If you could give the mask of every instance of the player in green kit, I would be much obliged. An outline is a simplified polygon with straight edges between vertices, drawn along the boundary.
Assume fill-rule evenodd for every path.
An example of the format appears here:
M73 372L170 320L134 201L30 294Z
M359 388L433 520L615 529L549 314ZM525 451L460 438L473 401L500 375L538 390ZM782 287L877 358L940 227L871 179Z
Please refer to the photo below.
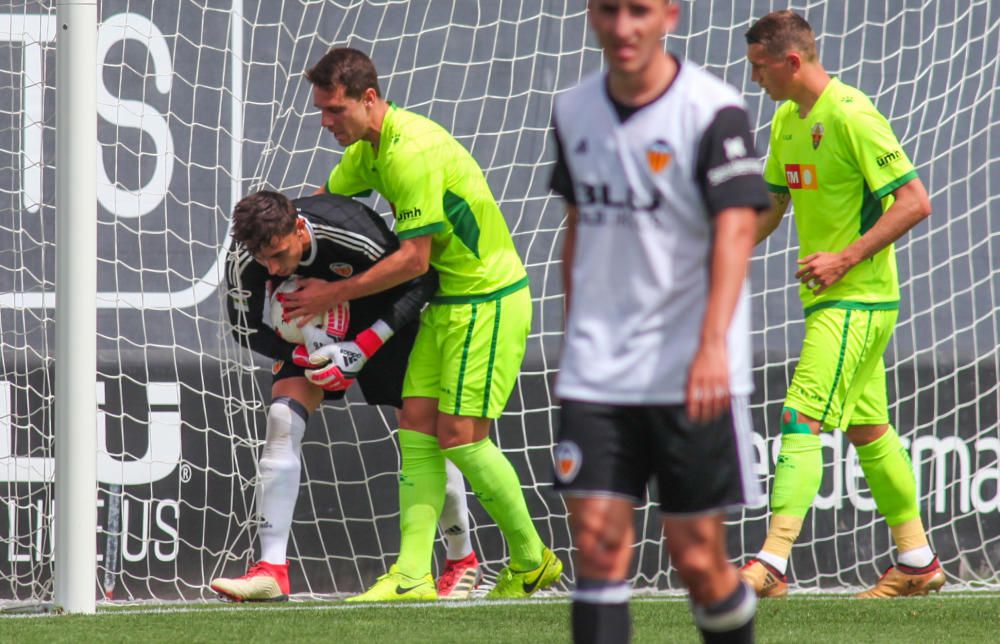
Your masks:
M829 76L819 61L810 24L792 11L777 11L758 20L746 34L752 77L774 100L783 100L772 122L769 155L763 176L772 194L772 207L759 221L757 241L763 240L777 227L791 199L800 246L797 277L804 310L806 331L800 358L787 394L780 424L782 439L771 497L771 518L768 535L760 552L741 571L762 598L787 594L786 569L790 553L823 478L819 431L841 428L854 446L877 507L889 526L898 552L897 563L860 597L888 597L937 592L946 581L939 562L931 549L919 514L914 476L908 455L889 421L883 356L898 314L899 292L893 242L931 213L925 188L886 120L863 93Z
M437 596L430 572L436 525L445 494L445 457L453 462L469 481L478 499L500 527L510 548L510 565L502 571L489 597L525 597L556 582L563 564L542 542L532 522L514 468L489 437L490 420L500 417L518 376L531 323L531 304L527 275L498 206L476 161L448 132L431 120L388 103L380 94L375 66L365 54L349 48L333 48L307 73L323 124L346 150L323 188L329 192L354 196L376 190L392 204L400 248L369 271L337 282L306 281L301 296L290 295L284 306L293 318L328 309L327 303L356 299L406 282L434 267L439 273L439 289L424 312L406 372L398 436L402 459L399 488L401 541L399 560L365 593L347 601L431 600ZM360 350L330 357L345 373L363 363L370 351L362 346Z

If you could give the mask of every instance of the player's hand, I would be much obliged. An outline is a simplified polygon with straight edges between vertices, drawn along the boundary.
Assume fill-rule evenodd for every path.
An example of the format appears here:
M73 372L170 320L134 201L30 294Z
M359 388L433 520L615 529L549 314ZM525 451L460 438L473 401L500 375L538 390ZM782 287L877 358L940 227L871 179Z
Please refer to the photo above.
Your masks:
M347 342L332 343L317 349L309 355L310 366L325 365L320 369L313 369L314 372L322 372L327 369L335 369L346 378L355 379L369 359L355 341L345 341Z
M305 374L308 380L327 391L343 391L352 385L368 359L354 341L338 343L332 343L319 348L310 355L308 359L312 366L325 365L321 367L307 370Z
M292 362L297 366L307 369L313 368L314 366L309 360L309 351L304 345L297 345L293 351L292 356Z
M329 391L337 391L349 387L354 381L371 356L381 348L386 340L394 334L382 319L357 335L353 341L326 343L316 348L307 358L310 366L324 365L320 368L308 369L305 373L308 380ZM297 351L299 360L302 354Z
M331 364L319 369L306 370L305 375L308 380L322 389L333 392L346 390L355 382L355 378L350 378L345 375L338 366Z
M310 361L310 355L318 350L341 340L342 336L333 337L319 327L308 325L301 329L305 340L304 345L297 345L293 351L292 358L293 363L301 368L312 369L318 364Z
M315 278L299 278L298 282L300 289L284 294L283 307L284 315L286 320L297 320L300 326L304 326L314 317L336 307L339 304L350 299L341 296L339 283Z
M729 376L728 363L725 345L721 343L700 345L689 370L686 394L686 408L689 418L698 423L707 423L721 416L730 407Z
M854 265L843 253L817 252L797 260L800 267L794 276L816 295L821 293L841 279Z

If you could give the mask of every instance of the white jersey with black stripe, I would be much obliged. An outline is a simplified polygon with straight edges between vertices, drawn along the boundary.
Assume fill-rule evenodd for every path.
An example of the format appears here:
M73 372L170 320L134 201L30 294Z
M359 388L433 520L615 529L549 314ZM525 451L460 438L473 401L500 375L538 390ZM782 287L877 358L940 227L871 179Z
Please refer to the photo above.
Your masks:
M708 291L713 217L723 209L740 205L761 209L768 204L743 102L736 90L686 60L669 88L650 104L625 113L609 98L604 74L596 74L556 99L554 122L560 152L552 187L578 209L571 303L556 393L564 398L614 404L674 404L684 402L688 370L698 346ZM749 294L745 284L727 336L731 393L741 395L752 393Z

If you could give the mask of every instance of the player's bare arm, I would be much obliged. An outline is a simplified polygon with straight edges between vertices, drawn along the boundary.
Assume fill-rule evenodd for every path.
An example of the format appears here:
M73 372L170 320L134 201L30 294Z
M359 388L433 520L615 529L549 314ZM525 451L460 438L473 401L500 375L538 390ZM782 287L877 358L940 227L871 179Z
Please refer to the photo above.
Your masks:
M366 271L345 280L333 281L311 278L300 280L301 289L288 295L285 301L285 311L290 318L300 318L306 320L319 313L331 309L339 303L356 299L387 290L424 274L428 271L431 246L431 235L401 240L399 249L389 255Z
M578 216L578 211L576 206L567 204L566 209L566 229L561 257L562 263L561 268L562 280L564 291L564 313L568 315L570 309L571 297L572 264L575 252L576 238L576 231Z
M755 245L761 242L773 233L773 232L780 224L782 218L787 211L790 200L790 193L783 193L769 192L770 201L771 203L770 207L759 215L757 222Z
M727 334L747 272L748 262L753 248L757 223L757 212L748 206L723 209L716 217L713 244L711 255L709 290L705 315L702 325L699 348L690 367L686 395L687 414L695 421L707 422L721 415L729 406L729 375L726 344Z
M801 268L795 273L798 280L812 289L815 294L820 294L835 283L857 264L868 259L895 241L930 214L931 208L926 189L918 177L894 190L895 201L871 229L840 252L818 252L802 258L798 262Z

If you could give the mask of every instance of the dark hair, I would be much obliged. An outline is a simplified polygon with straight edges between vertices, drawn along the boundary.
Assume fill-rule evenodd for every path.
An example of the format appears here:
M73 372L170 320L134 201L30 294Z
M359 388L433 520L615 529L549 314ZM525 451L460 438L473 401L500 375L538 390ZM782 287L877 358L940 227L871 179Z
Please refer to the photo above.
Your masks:
M747 44L761 44L770 56L781 56L791 51L797 51L808 61L816 60L817 54L814 34L810 25L803 17L789 10L771 12L755 22L745 34Z
M243 245L250 253L255 254L271 243L274 237L291 234L295 229L297 214L296 208L288 198L277 192L263 190L244 197L235 206L232 217L232 235L235 240Z
M315 86L332 92L336 86L343 86L345 96L355 99L360 99L367 88L375 89L376 96L381 97L376 69L370 58L358 50L350 48L332 48L319 61L306 72L307 79Z

